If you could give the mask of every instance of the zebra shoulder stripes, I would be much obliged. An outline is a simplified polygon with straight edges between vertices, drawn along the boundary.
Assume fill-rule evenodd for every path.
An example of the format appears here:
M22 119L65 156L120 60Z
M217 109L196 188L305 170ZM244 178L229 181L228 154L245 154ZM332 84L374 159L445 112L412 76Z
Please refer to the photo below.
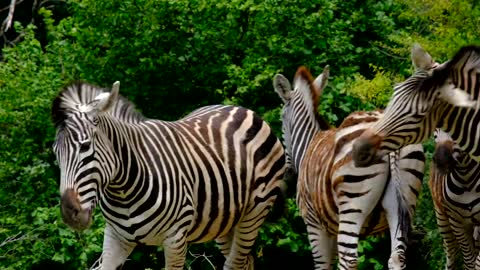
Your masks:
M328 67L315 81L306 68L300 67L295 75L293 91L286 77L277 74L274 79L274 87L284 102L282 123L287 153L292 155L294 169L299 173L297 188L297 203L302 216L306 224L315 264L315 269L331 269L335 256L335 250L338 245L339 269L356 269L358 262L357 250L359 237L383 232L390 227L392 238L392 252L389 262L389 269L405 269L405 252L410 220L421 186L424 169L424 157L422 145L407 147L386 157L376 164L368 168L355 168L351 159L351 146L355 138L382 115L380 111L354 113L347 117L338 129L329 129L327 124L318 114L316 110L323 89L328 79Z
M448 134L437 128L434 133L436 145L430 177L429 184L435 208L438 227L442 237L447 260L445 269L456 269L455 264L460 245L461 251L462 249L464 269L480 269L480 263L478 251L478 238L474 233L480 223L480 164L467 154L462 153L458 146L451 138Z
M93 209L98 203L106 220L106 225L102 255L95 265L99 269L116 269L121 267L133 249L138 244L163 245L167 269L183 269L188 244L216 240L226 260L224 269L253 269L253 257L249 254L265 217L284 185L282 178L285 170L285 158L283 146L266 123L252 111L241 107L217 105L200 108L181 120L170 122L146 118L136 111L133 104L119 95L119 83L114 83L111 93L87 83L78 82L65 87L53 101L52 114L57 130L53 148L59 164L61 174L60 185L62 217L66 224L80 231L90 226Z
M412 61L416 69L412 76L394 87L394 92L385 110L385 114L382 119L365 132L354 145L354 161L359 166L367 166L383 155L409 144L421 143L430 137L437 127L447 132L463 151L479 162L480 160L480 104L478 100L480 93L480 46L467 46L460 49L451 60L441 64L436 63L428 53L418 46L414 46L412 53Z

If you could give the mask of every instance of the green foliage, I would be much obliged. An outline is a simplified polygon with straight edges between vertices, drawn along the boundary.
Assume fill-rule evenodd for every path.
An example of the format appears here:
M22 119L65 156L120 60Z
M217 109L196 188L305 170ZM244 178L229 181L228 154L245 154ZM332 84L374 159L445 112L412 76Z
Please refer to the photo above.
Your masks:
M335 126L340 125L344 118L354 111L367 110L374 109L373 105L367 104L363 104L359 98L348 94L346 90L346 82L349 82L343 78L334 78L324 90L321 97L321 102L318 109L321 116L325 118L331 124Z
M456 0L443 0L439 1L433 0L399 0L398 2L404 6L400 15L401 20L414 21L414 23L409 26L408 31L404 31L391 37L408 48L415 41L423 45L426 50L438 61L444 61L448 59L458 50L460 46L479 43L480 39L477 33L476 29L480 29L480 6L476 1Z
M354 79L349 81L346 87L346 92L351 95L360 98L362 102L366 104L370 104L376 108L383 108L388 102L393 91L394 82L398 82L403 80L397 75L395 75L391 72L385 71L381 68L373 67L376 72L374 78L370 80L359 74L354 74Z
M259 236L256 242L256 247L257 265L262 269L281 269L279 268L290 269L295 268L308 269L313 267L313 260L311 256L310 245L308 241L305 226L299 213L294 199L288 199L286 203L287 207L287 212L283 217L273 223L266 223L260 230ZM273 256L277 259L272 260Z
M12 47L3 48L0 66L0 258L0 269L29 269L60 265L62 269L85 269L97 259L101 251L103 221L100 213L96 213L93 227L83 234L74 233L64 225L59 215L58 170L51 148L55 132L49 117L51 102L62 85L74 79L82 79L107 87L117 80L122 82L121 93L133 101L149 117L171 120L179 118L199 106L221 102L240 105L253 109L271 124L277 134L281 135L280 109L281 101L272 89L273 74L281 72L291 80L298 66L307 65L315 76L329 63L332 77L322 96L319 111L331 124L338 125L350 112L384 107L392 90L392 85L411 73L409 50L414 41L420 42L436 59L445 60L461 45L478 41L480 7L473 2L465 0L443 1L426 0L348 1L333 0L287 1L134 0L118 1L68 0L70 16L57 21L50 10L40 9L46 31L46 41L38 42L36 28L15 23L15 31L23 35L22 41ZM258 269L275 269L288 266L304 269L312 269L312 260L304 226L293 199L289 197L285 217L262 227L254 252ZM424 269L438 269L443 267L443 254L428 186L425 181L420 197L415 222L417 229L426 232L419 241L415 265L429 264ZM360 269L385 269L389 248L388 238L370 238L360 243ZM220 269L223 259L213 243L191 246L188 264L191 269ZM124 269L150 268L157 269L164 265L161 249L156 247L139 247L131 256ZM424 146L431 154L432 142Z
M35 28L31 25L24 29L20 24L15 23L16 30L23 33L23 41L16 46L3 49L3 62L0 66L0 127L0 154L0 179L2 187L0 191L1 204L0 213L0 238L3 242L0 246L0 263L3 269L28 269L47 260L63 264L71 269L85 268L101 250L102 234L101 230L102 222L98 222L88 233L81 235L74 233L63 224L59 216L58 173L51 150L54 134L54 129L50 120L50 104L57 91L66 81L72 79L63 71L67 65L61 56L68 54L67 47L61 39L61 33L51 32L60 38L51 42L45 49L34 37ZM44 9L43 14L47 17L46 22L53 30L52 21L48 19L49 12Z

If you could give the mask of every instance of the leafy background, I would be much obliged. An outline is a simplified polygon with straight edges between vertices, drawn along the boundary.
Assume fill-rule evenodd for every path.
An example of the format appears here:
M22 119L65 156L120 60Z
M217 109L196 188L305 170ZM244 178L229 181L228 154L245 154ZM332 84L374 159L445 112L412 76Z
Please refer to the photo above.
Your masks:
M385 107L394 84L412 73L409 52L414 42L418 42L439 61L445 61L462 45L477 43L480 26L480 8L475 0L387 0L383 1L299 0L282 1L228 0L127 0L123 1L69 0L18 1L12 28L1 34L0 85L0 269L87 269L101 254L104 220L97 210L94 225L84 233L75 233L63 224L60 217L58 186L59 173L51 148L54 136L54 129L50 119L50 103L64 84L76 79L83 79L102 86L110 86L116 79L122 82L121 93L137 104L147 117L174 120L203 105L218 103L237 104L253 109L268 121L280 136L281 101L273 91L272 80L275 73L283 73L291 80L298 66L307 65L314 75L320 73L327 63L331 68L331 77L318 111L335 126L350 112ZM312 259L304 225L296 210L293 190L290 195L285 216L263 226L254 251L257 269L312 269ZM410 249L409 264L411 269L439 269L443 267L444 258L429 191L425 179L415 218L416 242ZM386 269L390 240L386 237L366 238L360 245L360 269ZM221 269L223 259L213 243L190 247L188 262L189 269ZM164 262L161 247L138 247L123 269L162 269ZM424 145L430 161L433 144L429 142ZM5 19L9 10L0 7L0 18Z

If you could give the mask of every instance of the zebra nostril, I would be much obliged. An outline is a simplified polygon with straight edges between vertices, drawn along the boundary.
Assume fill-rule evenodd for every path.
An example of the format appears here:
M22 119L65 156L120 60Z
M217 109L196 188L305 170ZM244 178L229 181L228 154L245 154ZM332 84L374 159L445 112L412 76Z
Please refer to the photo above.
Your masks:
M69 189L64 192L64 193L61 198L62 212L62 216L63 214L65 218L70 218L75 219L79 214L81 209L77 197L77 195L73 190Z

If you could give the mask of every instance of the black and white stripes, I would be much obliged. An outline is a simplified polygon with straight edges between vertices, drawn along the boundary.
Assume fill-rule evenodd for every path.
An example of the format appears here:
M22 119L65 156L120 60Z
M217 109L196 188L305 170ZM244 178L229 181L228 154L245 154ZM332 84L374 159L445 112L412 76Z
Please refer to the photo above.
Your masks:
M274 79L274 87L284 102L282 121L286 149L293 163L294 170L299 174L297 186L297 204L307 227L308 235L311 245L316 269L331 269L337 252L339 257L339 269L356 269L358 265L357 249L360 236L375 234L390 229L392 245L389 269L404 269L406 245L410 223L420 189L424 171L424 156L422 146L418 145L407 147L390 155L367 168L356 168L351 159L352 144L357 137L381 117L382 112L356 112L347 117L338 129L329 129L328 125L318 114L316 110L322 91L326 84L328 77L328 68L315 81L305 68L300 67L295 76L293 90L286 78L278 74Z
M470 155L463 153L449 135L440 129L436 129L434 133L436 145L429 183L430 188L434 202L438 227L443 239L443 243L447 259L446 262L446 269L456 269L456 260L459 250L462 250L464 269L480 269L480 260L478 250L478 239L475 239L474 231L480 224L480 163L471 158Z
M451 225L454 237L458 240L464 254L464 260L468 269L473 269L475 261L480 269L480 256L471 254L472 246L473 225L480 225L480 221L476 215L478 204L477 169L480 158L480 104L478 100L480 93L480 46L467 46L460 49L452 59L440 65L434 62L430 55L416 45L412 51L412 57L413 63L416 68L415 74L404 82L395 87L394 93L386 109L385 116L363 134L354 146L354 161L359 166L366 166L378 157L412 143L421 143L430 137L434 132L438 128L445 132L451 142L458 147L465 156L449 173L440 173L442 167L435 166L433 180L436 184L432 188L436 193L437 216L441 230ZM453 235L443 232L444 239L451 239ZM443 206L444 214L437 215ZM458 227L468 231L459 233ZM452 262L448 261L447 268L451 266Z
M79 231L88 227L93 209L98 203L107 222L103 253L98 265L99 269L114 269L121 266L136 244L164 245L167 269L183 269L188 243L203 242L216 239L226 259L225 269L253 269L253 258L249 254L260 227L275 199L282 192L285 160L283 147L268 125L252 111L240 107L219 105L200 108L181 120L172 122L148 119L136 111L132 103L118 95L118 84L114 85L111 93L85 83L75 83L65 88L53 102L52 114L57 130L54 148L61 171L62 216L67 224Z

